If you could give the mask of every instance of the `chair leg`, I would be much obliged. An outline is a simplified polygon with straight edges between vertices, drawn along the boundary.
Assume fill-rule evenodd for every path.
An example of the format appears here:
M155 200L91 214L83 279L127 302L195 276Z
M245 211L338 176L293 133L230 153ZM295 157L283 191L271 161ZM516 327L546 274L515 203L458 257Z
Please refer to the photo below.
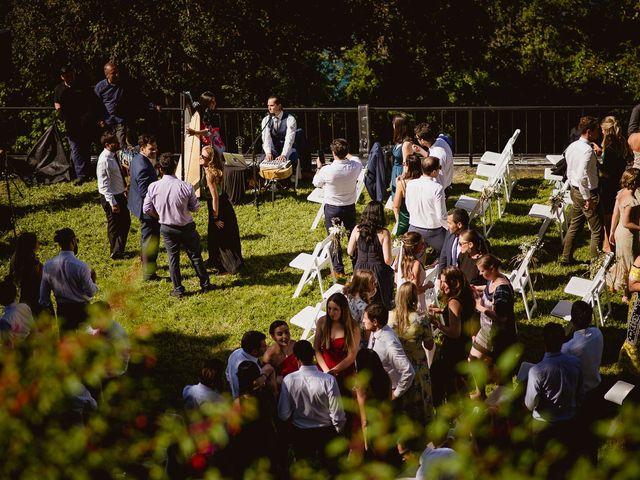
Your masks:
M307 282L309 278L311 271L306 269L303 273L294 293L292 298L298 298L304 286Z
M320 222L323 217L324 205L321 205L318 211L310 229L311 230L315 230L318 226Z
M521 294L526 314L528 320L530 321L531 319L531 314L528 303L527 299L526 290L526 285L522 285L524 286L521 289Z

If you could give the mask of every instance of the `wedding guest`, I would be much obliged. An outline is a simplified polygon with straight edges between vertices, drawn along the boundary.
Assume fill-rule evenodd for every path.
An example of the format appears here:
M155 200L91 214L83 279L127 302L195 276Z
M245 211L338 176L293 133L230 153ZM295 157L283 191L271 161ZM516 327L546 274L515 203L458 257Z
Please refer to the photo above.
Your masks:
M484 244L483 239L477 231L473 230L466 230L459 233L459 239L460 253L458 257L458 266L463 273L469 284L474 287L484 287L486 280L481 276L477 265L477 261L488 252L483 248Z
M225 151L226 148L220 132L220 116L216 111L217 102L214 94L209 91L205 91L200 96L196 106L196 111L200 113L201 118L199 131L188 127L186 130L187 135L195 135L199 136L204 145L211 146L221 153Z
M374 273L369 270L359 269L354 271L352 277L344 286L343 293L347 298L352 316L360 327L361 333L361 347L366 347L366 339L362 322L365 308L370 304L377 291L377 282Z
M223 400L222 392L222 377L224 370L224 363L217 359L212 358L204 361L200 371L198 384L185 386L182 393L185 409L189 410L198 408L205 403L215 403Z
M280 320L273 321L268 329L273 342L267 349L263 357L263 364L270 364L274 369L276 373L276 380L279 386L284 377L298 369L298 362L293 352L293 348L296 342L292 340L288 324L284 321Z
M347 249L348 254L356 257L354 270L369 270L373 272L376 278L378 295L381 303L388 308L391 306L393 289L393 271L390 266L392 262L391 247L391 233L385 228L386 223L383 203L376 201L371 201L364 210L358 224L352 231Z
M407 118L404 114L398 114L393 117L392 123L393 131L393 148L391 153L393 160L391 175L391 184L392 198L394 198L397 190L397 179L403 172L403 165L407 160L409 156L413 153L411 145L412 145Z
M426 273L422 263L421 259L426 249L426 246L421 235L416 232L407 232L402 238L402 247L401 252L397 258L395 264L396 273L395 278L395 282L398 289L407 282L414 284L418 292L418 309L423 312L426 310L426 306L425 293L427 289L426 281Z
M341 392L347 393L348 389L345 384L345 379L355 372L354 362L360 343L360 328L353 318L346 297L341 293L336 293L328 297L326 315L317 319L314 341L314 348L318 367L324 372L336 377L340 386Z
M433 325L442 333L443 337L440 354L431 367L434 400L434 404L438 406L446 400L450 400L454 394L463 392L465 385L465 377L458 372L457 365L466 360L471 344L471 336L474 332L475 300L474 292L462 271L456 267L450 265L440 273L440 290L443 295L444 308L440 308L436 305L429 305L429 316Z
M395 402L396 409L402 408L402 398L412 385L415 375L415 371L405 353L398 337L388 324L388 311L382 306L378 304L371 304L365 311L364 321L365 329L371 332L368 347L376 352L391 380L392 388L392 398Z
M46 308L51 308L51 292L55 295L59 325L62 330L74 329L87 319L87 306L97 292L96 277L95 271L90 268L87 264L77 258L79 241L72 229L64 228L55 232L54 241L60 246L61 250L59 254L48 261L44 264L40 292L39 303Z
M480 314L480 330L473 338L472 346L469 356L469 360L480 359L489 365L496 381L494 367L497 360L509 347L517 342L514 308L515 297L513 288L508 278L500 272L499 268L501 264L500 260L490 254L481 257L477 262L478 269L486 281L486 285L481 296L476 298L476 309ZM477 391L476 393L482 396L483 392Z
M185 294L180 267L180 255L181 245L185 248L198 277L202 293L210 292L214 288L204 265L201 253L200 240L192 214L198 210L200 205L196 197L193 186L177 178L176 174L177 160L170 153L165 153L160 156L159 166L163 176L160 180L149 185L143 206L143 212L148 215L159 219L160 229L168 255L170 276L173 284L173 289L170 295L177 298L182 298Z
M628 285L629 291L632 295L630 302L631 307L629 309L627 330L625 340L620 350L618 361L618 365L622 373L623 378L629 378L635 381L640 378L640 355L638 349L640 342L640 295L637 293L640 292L640 255L634 259L634 261L629 272L629 281Z
M217 270L219 274L236 274L241 269L243 262L239 229L236 215L232 205L223 187L223 177L224 159L219 151L210 146L204 146L200 157L203 174L200 183L201 198L206 198L208 209L208 246L209 258L207 262L208 266Z
M621 188L615 199L615 207L611 221L609 243L615 246L615 265L612 269L614 273L613 284L613 289L623 293L622 298L623 303L628 303L629 298L628 283L629 271L636 255L640 253L640 216L638 211L640 204L635 194L640 184L640 169L630 168L622 174L620 184Z
M16 242L16 249L11 258L10 265L10 274L20 291L19 300L29 306L34 316L37 317L43 308L39 303L39 293L42 276L42 270L43 266L37 255L37 251L40 245L35 233L29 232L25 232L20 234Z
M237 374L240 363L244 361L250 361L260 366L259 359L263 356L267 349L265 341L266 337L264 333L252 330L244 333L241 342L241 347L233 351L230 355L228 359L226 371L226 378L230 386L232 397L237 398L239 394L238 378ZM266 384L270 385L272 391L276 392L275 371L271 365L266 365L261 368L261 373L259 377L256 381L260 388Z
M16 303L16 299L17 293L15 285L10 277L6 277L0 284L0 303L3 307L3 312L0 318L0 343L9 346L13 346L28 336L34 325L32 313L28 305L21 303Z
M394 233L397 236L403 235L408 231L410 222L409 213L406 206L405 196L408 182L422 177L421 160L419 156L412 154L407 157L406 161L403 160L403 171L402 175L398 176L396 180L396 188L395 195L393 199L393 209L397 227Z
M426 351L433 349L434 343L431 327L423 312L418 313L418 288L412 283L408 282L399 286L396 298L396 309L389 313L388 326L392 328L400 340L403 349L415 372L415 376L410 388L403 396L403 411L421 425L426 425L433 416L433 404L431 378Z
M313 363L314 349L307 340L299 340L294 347L294 353L299 363L299 370L284 378L278 404L278 415L281 420L292 422L292 444L296 460L310 460L316 468L326 466L335 471L334 461L326 453L327 445L343 431L346 420L338 384L334 376L320 371Z

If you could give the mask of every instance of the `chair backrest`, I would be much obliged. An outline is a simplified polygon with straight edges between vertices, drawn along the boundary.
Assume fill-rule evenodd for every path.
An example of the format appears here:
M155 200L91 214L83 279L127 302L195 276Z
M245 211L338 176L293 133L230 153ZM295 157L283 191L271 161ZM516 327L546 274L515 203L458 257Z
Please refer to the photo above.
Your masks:
M605 255L607 256L593 278L590 286L588 295L592 298L598 297L606 284L606 273L613 258L614 254L610 252Z
M330 251L332 239L332 235L329 235L320 242L317 243L313 255L317 266L321 265L330 258Z

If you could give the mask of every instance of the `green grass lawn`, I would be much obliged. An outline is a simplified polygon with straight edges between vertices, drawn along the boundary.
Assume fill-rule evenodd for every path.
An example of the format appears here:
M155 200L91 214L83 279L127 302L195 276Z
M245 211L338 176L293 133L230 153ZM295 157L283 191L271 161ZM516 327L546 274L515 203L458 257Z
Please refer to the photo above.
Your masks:
M216 291L198 295L198 280L185 254L181 264L186 290L193 294L179 300L169 296L171 282L141 283L141 266L137 255L140 237L138 220L133 219L127 249L132 254L130 259L113 261L109 257L105 215L99 204L96 183L91 183L78 187L67 184L21 188L25 198L19 198L12 186L12 194L16 207L18 232L35 231L41 241L40 258L43 262L57 253L58 248L53 241L54 231L65 226L73 228L80 240L79 257L97 271L99 290L96 298L107 300L114 307L116 319L129 331L150 331L149 340L158 353L154 380L161 389L164 404L181 405L180 391L185 384L195 382L202 359L210 355L225 359L229 352L238 347L243 332L252 328L266 332L270 323L277 319L287 320L305 306L315 304L321 295L317 286L305 288L299 299L291 298L301 273L288 267L288 262L301 252L311 252L315 243L326 235L322 227L310 232L310 226L319 205L305 201L311 187L307 181L295 195L291 192L271 203L265 195L258 211L253 205L236 206L246 267L240 275L211 278ZM538 308L532 321L527 321L522 302L515 303L519 335L525 346L525 360L538 361L543 353L541 326L552 319L548 314L559 299L571 299L562 291L571 275L589 275L578 267L561 267L557 261L561 248L556 225L548 230L538 265L532 272L538 278L535 286ZM519 245L533 239L539 229L540 221L526 216L532 203L545 203L552 187L544 182L540 171L518 171L518 182L504 217L497 222L489 237L494 253L506 262L519 252ZM618 351L625 334L627 307L619 303L618 295L611 295L615 308L603 330L605 342L603 373L614 376ZM6 275L14 242L12 231L0 236L0 274ZM455 195L449 199L448 206L452 207L458 195L466 193L473 172L465 167L456 170ZM206 208L205 204L194 217L206 248ZM588 260L588 232L585 226L575 258ZM168 277L167 257L161 248L158 274ZM357 207L360 213L368 200L366 192ZM3 189L0 199L6 205L6 193ZM294 337L300 333L299 329L292 327ZM388 213L390 227L393 215Z

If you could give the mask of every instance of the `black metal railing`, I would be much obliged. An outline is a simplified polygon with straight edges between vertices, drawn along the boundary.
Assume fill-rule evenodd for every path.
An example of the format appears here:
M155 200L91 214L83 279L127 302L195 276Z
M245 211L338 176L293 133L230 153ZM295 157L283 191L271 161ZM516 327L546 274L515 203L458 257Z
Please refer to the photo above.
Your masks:
M474 107L384 107L366 106L331 108L287 108L297 119L298 127L304 130L307 149L313 153L321 149L327 153L330 140L338 137L347 138L353 149L365 155L373 142L390 143L392 135L391 120L394 113L403 112L409 117L411 124L427 121L437 123L441 130L453 138L456 156L466 156L471 163L486 150L499 151L517 127L522 131L514 149L517 155L534 156L562 152L568 143L569 133L582 115L591 115L601 118L607 115L614 115L619 119L625 131L631 106L610 105ZM0 147L13 154L25 154L52 121L55 115L52 107L0 107ZM241 137L243 151L247 151L253 138L260 132L260 123L267 111L263 108L219 108L215 117L228 150L234 152L238 149L236 140ZM137 130L149 130L157 133L160 150L177 152L181 150L183 129L180 108L164 108L161 113L151 113L136 125Z

